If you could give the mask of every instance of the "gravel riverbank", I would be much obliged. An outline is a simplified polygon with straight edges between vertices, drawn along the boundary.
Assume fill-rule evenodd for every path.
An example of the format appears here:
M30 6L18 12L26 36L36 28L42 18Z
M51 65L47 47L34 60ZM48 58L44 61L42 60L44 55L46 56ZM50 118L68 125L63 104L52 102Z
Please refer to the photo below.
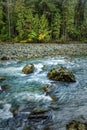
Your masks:
M2 57L8 57L10 59L20 59L22 60L34 58L40 58L50 56L56 56L60 55L64 56L68 55L73 56L78 56L82 55L87 56L87 44L44 44L46 43L42 44L41 43L39 44L36 43L36 44L31 43L33 44L23 44L17 43L13 44L9 44L3 43L5 44L0 44L0 59L2 59Z

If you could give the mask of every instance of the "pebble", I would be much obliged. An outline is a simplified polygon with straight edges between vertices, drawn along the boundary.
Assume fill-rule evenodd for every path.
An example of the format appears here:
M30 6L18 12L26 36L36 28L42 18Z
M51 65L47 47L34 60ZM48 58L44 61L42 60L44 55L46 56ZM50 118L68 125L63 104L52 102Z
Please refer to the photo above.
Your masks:
M38 43L35 44L31 43L33 44L27 43L29 44L21 44L19 43L11 44L3 43L5 44L0 44L0 59L2 59L3 54L6 58L9 54L9 59L11 59L11 56L13 60L18 59L20 60L21 58L22 60L25 59L38 58L42 58L43 56L43 58L47 56L56 56L60 55L65 56L65 55L76 56L81 56L79 55L87 56L87 44L52 44L50 43L46 44L40 43L42 44L36 44Z

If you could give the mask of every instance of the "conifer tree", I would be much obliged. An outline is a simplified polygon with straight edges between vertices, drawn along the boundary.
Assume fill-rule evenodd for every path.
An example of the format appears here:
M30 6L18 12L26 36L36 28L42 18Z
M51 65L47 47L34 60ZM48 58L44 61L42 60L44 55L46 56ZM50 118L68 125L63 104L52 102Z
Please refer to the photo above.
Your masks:
M52 36L52 39L57 40L59 39L60 33L60 28L61 22L61 18L59 13L56 13L53 18L52 25L51 26L52 34L51 32Z
M9 38L7 37L9 36L8 31L8 26L7 13L7 8L6 1L1 0L3 1L0 2L0 41L8 41Z
M25 39L24 35L25 37L25 30L24 32L25 24L25 5L23 0L17 0L15 4L15 8L16 22L15 20L16 24L16 29L17 33L16 40L20 41L21 40Z

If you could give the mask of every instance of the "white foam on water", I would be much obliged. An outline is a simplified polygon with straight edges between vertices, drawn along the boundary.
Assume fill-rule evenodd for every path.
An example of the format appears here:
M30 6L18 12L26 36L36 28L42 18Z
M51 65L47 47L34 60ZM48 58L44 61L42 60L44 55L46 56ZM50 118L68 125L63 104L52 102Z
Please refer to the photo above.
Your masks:
M3 107L3 109L0 109L0 118L3 119L7 119L13 117L13 114L9 111L11 107L11 104L5 104Z
M34 65L36 70L35 74L36 74L42 71L43 65L42 63L38 63L40 64L36 64Z
M65 59L50 59L49 61L49 59L43 63L45 63L45 64L49 65L53 65L64 64L66 63Z
M7 68L0 68L0 73L5 74L12 76L16 76L14 75L19 76L24 76L23 72L22 74L22 68L24 67L9 67Z
M2 61L0 64L4 65L5 66L12 65L13 64L17 64L18 61Z
M38 101L42 100L47 101L51 101L52 100L50 96L45 96L47 95L43 94L40 95L36 93L22 92L23 93L15 94L16 96L14 97L20 100L21 98L21 100L34 101Z
M2 90L1 87L0 85L0 90Z
M43 72L39 74L36 74L30 75L28 79L25 80L28 82L36 82L40 83L49 84L49 82L52 82L47 78L47 74Z
M42 84L46 84L46 85L51 83L49 82L54 82L52 81L51 81L48 79L43 80L42 78L41 82Z

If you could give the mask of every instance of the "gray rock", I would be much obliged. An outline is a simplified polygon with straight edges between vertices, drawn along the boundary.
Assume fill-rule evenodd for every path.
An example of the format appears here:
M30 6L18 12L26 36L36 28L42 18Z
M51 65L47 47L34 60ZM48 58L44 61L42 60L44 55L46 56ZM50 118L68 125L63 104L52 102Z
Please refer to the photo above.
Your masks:
M47 75L49 79L57 81L68 82L75 82L75 80L76 82L75 77L72 72L67 69L67 68L60 66L61 67L51 69L48 73Z

